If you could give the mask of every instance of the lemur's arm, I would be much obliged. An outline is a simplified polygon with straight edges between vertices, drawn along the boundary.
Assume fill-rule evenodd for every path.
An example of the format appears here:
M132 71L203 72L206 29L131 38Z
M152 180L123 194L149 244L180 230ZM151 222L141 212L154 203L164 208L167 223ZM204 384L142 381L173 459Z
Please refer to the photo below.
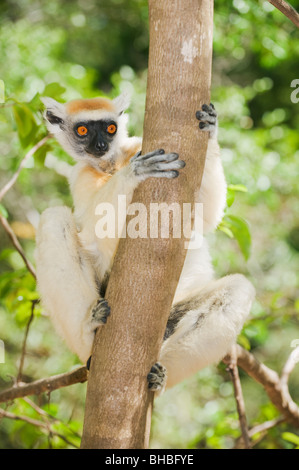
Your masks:
M220 150L217 139L218 129L217 114L213 105L203 105L202 110L196 113L196 117L200 121L199 126L201 130L209 132L209 137L206 157L205 166L200 189L195 196L195 201L203 203L203 230L205 234L215 229L220 222L223 216L224 209L226 205L226 192L227 186L220 156Z

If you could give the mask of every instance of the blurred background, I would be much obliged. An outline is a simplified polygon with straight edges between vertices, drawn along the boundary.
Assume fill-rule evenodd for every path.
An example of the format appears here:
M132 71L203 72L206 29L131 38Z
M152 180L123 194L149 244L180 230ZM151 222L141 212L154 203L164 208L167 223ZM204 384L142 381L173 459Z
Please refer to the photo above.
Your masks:
M265 0L215 0L215 9L212 100L219 114L220 128L219 135L225 172L229 186L227 213L218 231L210 237L211 251L217 276L240 271L250 278L258 292L251 316L239 338L239 343L267 365L280 372L292 349L291 342L299 338L298 263L299 259L298 180L299 148L299 95L290 83L298 78L299 35L294 25ZM104 95L113 97L128 87L133 95L130 116L130 133L141 136L145 100L148 48L148 13L146 0L80 0L74 1L8 0L0 2L0 85L5 93L5 101L0 106L0 188L10 179L24 155L46 132L42 120L40 96L45 94L61 101ZM151 448L233 448L240 435L232 384L224 364L205 369L156 400L151 441ZM8 220L19 237L29 259L34 263L34 229L41 211L50 206L72 203L66 178L66 164L72 164L69 158L52 139L30 160L12 189L1 202L0 211ZM10 386L18 373L25 331L32 312L32 301L38 298L34 280L25 268L21 257L13 248L5 232L0 228L0 338L5 344L5 363L0 363L0 390ZM36 404L57 419L53 426L65 439L24 422L5 419L0 420L0 448L58 448L79 446L82 429L86 384L78 384L38 398ZM55 332L41 305L36 305L29 331L22 379L29 381L68 371L79 364L78 358L70 353ZM249 425L253 426L280 416L261 387L240 370ZM283 422L265 434L255 436L257 448L293 448L299 445L298 430ZM39 419L39 415L30 402L19 399L5 407L8 411ZM298 365L290 377L290 392L299 403ZM292 0L293 6L299 10L299 0Z

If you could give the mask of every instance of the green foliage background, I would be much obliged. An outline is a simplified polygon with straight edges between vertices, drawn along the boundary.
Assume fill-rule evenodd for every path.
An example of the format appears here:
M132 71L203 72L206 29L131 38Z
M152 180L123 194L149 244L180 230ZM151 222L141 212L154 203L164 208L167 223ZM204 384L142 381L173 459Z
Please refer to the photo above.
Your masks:
M291 350L291 341L299 338L298 299L299 223L298 219L299 105L291 101L291 81L299 78L298 63L299 43L298 30L265 0L215 0L215 11L213 77L212 99L220 116L220 141L224 168L230 187L226 214L216 233L210 237L212 255L218 277L235 271L245 273L255 285L258 294L251 316L238 341L269 366L280 371ZM63 101L79 97L91 97L100 94L114 96L124 88L131 88L133 95L130 117L130 132L141 136L144 110L148 45L147 1L143 0L79 0L75 1L9 0L0 2L0 78L5 84L5 102L0 105L0 188L9 180L24 155L46 132L42 119L40 96L47 95ZM232 384L222 364L205 369L156 400L151 443L152 448L232 448L240 435ZM36 223L39 214L48 206L72 203L64 173L64 162L72 162L54 141L50 141L28 163L15 185L0 204L0 211L14 226L30 259L34 264L34 239L29 223ZM0 363L0 390L10 386L18 371L25 328L32 312L32 301L38 297L34 281L24 267L22 259L12 247L4 231L0 227L0 338L5 342L5 363ZM36 402L51 416L52 428L63 438L23 422L4 419L0 422L0 448L60 448L80 445L86 385L78 384L38 398ZM29 333L23 376L25 382L70 370L79 360L67 350L38 304ZM241 372L249 426L278 417L278 412L270 403L263 389ZM263 439L255 435L257 448L298 448L298 432L285 422L269 431ZM6 406L8 411L43 420L30 403L20 399ZM299 401L298 367L290 377L290 390L295 400ZM299 0L292 0L293 6L298 9Z

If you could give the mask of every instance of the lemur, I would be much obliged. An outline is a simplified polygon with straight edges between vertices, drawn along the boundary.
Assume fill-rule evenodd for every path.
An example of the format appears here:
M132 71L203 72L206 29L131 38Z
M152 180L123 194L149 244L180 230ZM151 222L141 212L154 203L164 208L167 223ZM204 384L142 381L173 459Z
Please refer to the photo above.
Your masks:
M176 178L185 165L176 152L166 153L161 149L141 155L141 138L128 137L126 110L129 104L126 96L122 95L112 100L105 98L81 99L62 104L51 98L43 98L46 109L44 114L48 130L77 163L73 167L69 180L74 206L74 211L67 207L55 207L46 209L41 216L36 238L37 245L36 256L38 287L44 307L48 312L56 329L64 339L71 350L77 354L82 362L86 362L91 354L95 331L106 323L110 308L105 298L105 290L119 241L118 237L102 239L97 238L95 231L97 219L95 209L100 202L110 202L116 207L119 195L125 195L128 205L131 201L134 190L140 183L148 178ZM228 275L220 279L215 279L207 242L205 238L200 248L188 250L169 316L158 363L153 366L147 377L149 390L156 391L171 387L206 366L220 361L230 349L249 314L255 291L251 283L241 274ZM203 105L193 118L199 120L199 129L209 133L205 167L200 189L195 196L197 202L203 203L203 229L204 235L216 228L222 218L226 202L226 185L217 138L217 116L214 105Z

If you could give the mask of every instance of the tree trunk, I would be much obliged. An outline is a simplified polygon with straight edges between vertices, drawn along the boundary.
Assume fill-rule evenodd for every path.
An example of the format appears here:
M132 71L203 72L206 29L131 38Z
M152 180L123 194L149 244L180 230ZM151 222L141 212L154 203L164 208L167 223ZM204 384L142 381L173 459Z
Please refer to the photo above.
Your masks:
M82 448L147 448L149 441L153 393L148 391L146 377L152 365L157 361L170 309L185 257L184 238L131 238L121 239L114 263L106 295L111 308L111 314L106 325L98 331L95 341L87 392ZM166 152L178 152L187 165L175 180L151 179L141 184L135 192L133 202L141 202L148 208L151 203L193 202L195 189L199 188L204 165L207 143L207 134L199 130L195 114L203 103L209 103L209 94L211 74L213 17L213 0L149 0L150 47L146 107L144 127L143 153L159 148L164 148Z

